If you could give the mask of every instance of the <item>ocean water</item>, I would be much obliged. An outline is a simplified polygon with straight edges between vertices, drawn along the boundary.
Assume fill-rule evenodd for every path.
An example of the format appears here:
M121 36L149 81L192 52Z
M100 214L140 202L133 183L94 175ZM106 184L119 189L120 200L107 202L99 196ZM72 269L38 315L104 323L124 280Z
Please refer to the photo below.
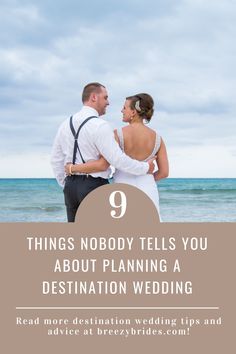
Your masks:
M160 199L161 213L164 221L169 222L236 222L236 179L201 179L167 179L159 183L158 186L160 193Z
M160 204L163 221L168 222L236 222L236 179L173 179L169 178L158 183L158 187L160 195ZM57 184L56 179L0 179L0 222L66 222L66 214L62 189Z

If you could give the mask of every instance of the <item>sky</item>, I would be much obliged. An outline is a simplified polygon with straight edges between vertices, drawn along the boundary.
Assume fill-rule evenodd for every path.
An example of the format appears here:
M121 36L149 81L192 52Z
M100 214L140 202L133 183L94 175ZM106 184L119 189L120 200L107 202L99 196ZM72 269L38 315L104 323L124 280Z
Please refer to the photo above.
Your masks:
M142 92L151 93L155 103L155 113L149 126L159 132L166 144L170 163L170 177L236 177L236 65L236 1L232 0L101 0L97 1L67 0L52 1L48 0L1 0L0 11L0 178L19 177L53 177L50 161L50 153L54 137L61 122L81 108L81 91L88 82L97 81L105 85L109 93L110 105L104 118L109 121L114 128L122 125L120 112L126 96Z

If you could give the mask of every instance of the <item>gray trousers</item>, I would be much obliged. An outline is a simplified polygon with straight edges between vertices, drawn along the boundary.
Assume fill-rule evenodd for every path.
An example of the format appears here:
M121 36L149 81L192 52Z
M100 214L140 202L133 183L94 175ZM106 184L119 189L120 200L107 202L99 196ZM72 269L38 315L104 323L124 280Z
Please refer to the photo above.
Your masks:
M109 184L108 180L100 177L95 178L89 175L75 175L71 176L67 176L65 181L64 192L64 196L67 213L68 222L74 222L76 213L79 206L83 199L93 190L103 185Z

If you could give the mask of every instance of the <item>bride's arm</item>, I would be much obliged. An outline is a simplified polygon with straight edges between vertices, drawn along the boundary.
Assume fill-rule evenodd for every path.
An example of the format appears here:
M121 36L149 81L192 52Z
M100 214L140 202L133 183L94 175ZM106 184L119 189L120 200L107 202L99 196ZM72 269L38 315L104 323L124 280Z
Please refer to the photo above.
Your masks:
M158 151L156 160L158 167L158 171L154 173L154 178L157 182L158 181L164 178L168 177L169 173L169 166L167 152L165 144L163 140L162 138L160 147Z
M65 171L67 175L70 175L76 173L92 173L99 172L107 170L107 169L110 165L102 156L97 160L91 160L85 163L78 164L72 165L74 164L69 163L66 165L65 166Z

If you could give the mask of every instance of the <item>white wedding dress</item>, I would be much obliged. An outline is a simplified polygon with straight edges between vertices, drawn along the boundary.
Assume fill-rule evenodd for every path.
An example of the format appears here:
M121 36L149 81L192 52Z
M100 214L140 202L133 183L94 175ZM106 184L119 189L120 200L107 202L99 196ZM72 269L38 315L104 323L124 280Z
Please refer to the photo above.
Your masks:
M113 178L114 183L124 183L129 184L138 188L147 194L148 196L153 202L158 212L160 220L161 221L160 211L159 204L159 195L156 183L152 174L148 174L139 176L133 175L116 169ZM161 141L161 137L156 133L155 145L152 152L144 161L148 161L149 160L156 155L160 147ZM123 136L122 129L117 129L117 134L119 138L121 150L124 151L124 140Z

